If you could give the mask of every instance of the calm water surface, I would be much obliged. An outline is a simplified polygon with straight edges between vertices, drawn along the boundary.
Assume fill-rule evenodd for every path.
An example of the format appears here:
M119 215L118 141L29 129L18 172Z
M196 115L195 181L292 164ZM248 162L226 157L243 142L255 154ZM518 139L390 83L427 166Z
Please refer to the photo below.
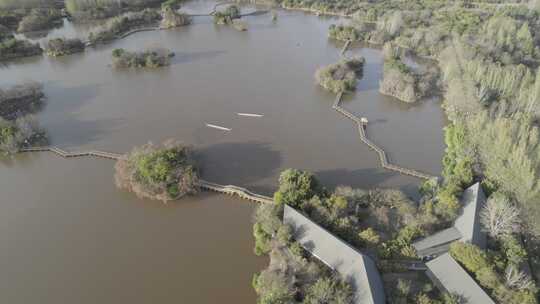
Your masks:
M413 195L419 181L380 169L376 155L360 142L354 125L330 109L334 96L319 89L314 83L313 75L317 67L338 61L340 45L326 39L327 27L336 20L289 12L281 12L275 24L268 15L246 18L250 27L248 33L213 25L210 18L196 18L193 25L175 30L139 33L119 41L64 58L33 58L17 62L0 69L0 86L4 87L26 80L43 81L48 99L46 107L38 116L42 126L47 129L54 145L73 150L93 148L117 152L129 151L133 146L174 138L194 146L201 163L204 178L214 182L240 185L268 194L274 190L280 170L291 167L313 171L327 185L347 184L357 187L398 187ZM63 160L47 154L32 154L0 162L0 189L1 193L0 232L0 299L6 303L138 303L161 302L200 303L255 303L255 295L250 286L251 275L265 266L266 260L252 255L251 216L253 204L224 196L205 194L168 205L137 199L131 194L117 191L113 184L113 163L106 160ZM374 141L389 151L390 158L397 163L434 174L439 172L443 146L441 129L445 121L438 101L426 101L413 107L377 93L383 58L378 50L356 47L349 52L366 56L367 64L356 94L347 96L344 103L347 108L369 119L368 133ZM176 52L171 67L155 70L112 70L109 65L112 48L136 50L148 46L164 46ZM67 24L64 28L55 30L49 35L73 37L87 33L87 29ZM194 2L185 8L193 13L209 12L213 2ZM205 123L217 124L233 129L227 132L206 128ZM238 117L237 112L262 113L262 118Z

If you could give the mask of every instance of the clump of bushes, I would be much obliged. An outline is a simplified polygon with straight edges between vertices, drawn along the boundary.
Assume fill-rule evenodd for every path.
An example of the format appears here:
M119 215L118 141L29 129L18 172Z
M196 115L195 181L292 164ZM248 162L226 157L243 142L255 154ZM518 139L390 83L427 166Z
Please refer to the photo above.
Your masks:
M450 248L450 253L454 259L460 263L463 267L473 275L480 285L486 289L499 303L518 304L536 304L537 302L535 294L536 292L534 285L530 279L510 268L506 270L504 278L496 271L496 262L492 260L490 256L474 245L460 242L454 242Z
M179 143L167 142L160 146L156 146L150 143L141 147L134 148L132 151L118 161L115 166L115 180L118 187L134 193L139 197L160 200L164 202L181 198L186 195L198 192L198 173L195 162L192 157L192 149Z
M342 41L356 41L360 40L361 36L361 34L356 28L352 26L338 25L332 24L329 28L329 38Z
M164 28L172 28L186 25L190 24L192 20L191 19L187 14L181 13L176 11L169 6L165 6L162 10L162 14L161 27Z
M56 26L62 25L62 15L59 9L32 9L29 14L25 15L19 23L17 31L21 33L42 30L52 28Z
M44 98L43 87L40 83L25 83L27 84L17 85L5 90L0 90L0 117L9 120L14 120L19 117L35 112L40 109L43 105Z
M234 19L237 19L241 17L240 14L240 9L235 5L230 5L223 11L219 11L215 12L213 19L215 24L225 25L226 24L232 24Z
M130 12L114 18L110 19L105 25L90 33L89 40L92 43L106 42L117 38L123 34L137 27L152 25L155 25L161 17L159 13L155 10L150 9L146 9L140 12Z
M383 78L380 83L380 92L383 94L393 96L405 102L411 103L419 100L429 95L435 86L436 79L433 71L420 72L414 70L403 63L399 56L394 57L390 56L385 59L383 71Z
M26 40L20 40L16 38L10 33L4 30L0 27L0 61L32 56L39 55L42 53L42 49L40 48L39 44L30 42Z
M319 85L329 91L335 93L351 91L354 91L356 86L358 76L361 75L365 60L362 56L357 58L345 59L336 64L332 64L317 70L315 77Z
M41 142L45 141L44 133L39 128L35 119L30 116L24 116L11 121L0 118L0 154L9 155L17 153L22 148L31 146L37 142Z
M254 276L252 284L258 295L259 303L325 303L330 299L336 303L352 303L352 290L350 285L337 276L332 274L330 270L307 255L298 243L293 240L290 227L282 224L281 220L283 209L283 205L260 204L254 213L254 234L256 241L255 251L257 255L268 254L270 258L269 266Z
M116 68L141 68L145 67L154 68L166 66L170 64L170 58L174 56L174 53L167 49L162 49L158 48L145 50L140 52L129 52L124 49L121 48L113 50L112 55L113 60L111 65Z
M46 44L45 49L46 54L54 57L67 55L80 52L83 52L85 48L85 44L81 40L77 38L70 39L60 38L54 38L49 40Z

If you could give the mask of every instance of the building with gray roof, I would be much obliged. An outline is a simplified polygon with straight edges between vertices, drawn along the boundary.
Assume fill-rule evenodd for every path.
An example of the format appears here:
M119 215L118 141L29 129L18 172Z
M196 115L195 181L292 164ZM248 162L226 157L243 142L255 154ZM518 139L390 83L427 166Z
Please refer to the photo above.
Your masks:
M460 215L455 221L453 226L447 229L443 230L414 243L413 245L417 252L418 256L422 257L431 256L436 256L448 251L450 244L455 241L469 242L481 248L485 248L486 244L486 234L482 231L479 216L480 211L485 203L485 196L480 186L480 183L477 183L466 189L463 194L461 200L463 208Z
M428 269L426 273L440 290L457 295L466 303L477 304L496 304L487 294L463 268L453 259L449 253L446 253L426 263Z
M361 304L382 304L386 303L383 284L379 273L373 260L350 246L345 242L332 234L290 206L285 205L283 219L284 224L290 225L293 230L293 235L297 242L312 254L342 276L344 279L350 283L355 296L354 303Z

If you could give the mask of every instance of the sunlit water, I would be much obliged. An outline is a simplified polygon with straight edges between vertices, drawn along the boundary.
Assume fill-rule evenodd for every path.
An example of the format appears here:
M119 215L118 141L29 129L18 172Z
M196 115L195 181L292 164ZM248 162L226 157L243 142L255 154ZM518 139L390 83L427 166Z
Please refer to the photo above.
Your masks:
M94 149L123 152L149 141L158 143L171 137L194 146L201 164L203 177L209 181L244 186L269 195L274 190L280 170L291 167L313 171L329 187L344 184L360 187L399 187L414 196L419 180L380 169L376 155L360 142L355 125L330 109L335 96L315 86L313 75L317 67L338 61L341 44L327 41L327 27L336 20L280 10L277 23L268 15L248 17L249 31L239 32L229 27L215 26L209 17L197 17L190 27L156 32L142 32L110 44L89 49L84 53L61 58L36 57L12 63L0 70L0 86L5 87L27 80L43 81L48 104L37 116L55 145L71 150ZM2 161L0 173L1 208L0 217L0 299L6 303L139 303L162 302L194 303L255 303L255 296L250 283L252 274L265 266L267 260L253 256L251 229L252 203L214 194L205 194L166 205L139 199L131 194L118 191L113 184L113 161L92 159L64 160L48 154L29 154ZM349 54L362 54L368 60L357 92L346 97L343 103L348 109L369 119L368 135L389 152L391 161L437 175L443 150L442 129L445 122L438 100L428 101L412 106L378 93L378 84L382 71L382 58L379 50L354 47ZM114 70L109 66L112 48L135 50L148 46L168 47L176 53L171 66L155 70ZM84 37L89 29L68 24L52 31L51 36ZM186 9L192 13L209 12L214 4L210 2L188 3ZM233 129L229 132L207 128L206 122ZM236 112L265 114L262 118L239 117Z

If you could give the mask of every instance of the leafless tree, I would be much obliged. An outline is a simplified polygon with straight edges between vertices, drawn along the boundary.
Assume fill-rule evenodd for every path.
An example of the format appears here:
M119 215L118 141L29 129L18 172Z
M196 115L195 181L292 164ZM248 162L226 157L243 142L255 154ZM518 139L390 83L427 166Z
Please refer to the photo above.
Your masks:
M485 229L492 237L496 238L517 232L520 226L520 211L506 196L495 193L488 201L481 212L481 221Z
M533 288L534 284L532 280L529 275L528 275L522 271L518 270L516 266L511 265L506 268L505 272L505 276L506 284L509 288L511 288L519 290L523 290Z

